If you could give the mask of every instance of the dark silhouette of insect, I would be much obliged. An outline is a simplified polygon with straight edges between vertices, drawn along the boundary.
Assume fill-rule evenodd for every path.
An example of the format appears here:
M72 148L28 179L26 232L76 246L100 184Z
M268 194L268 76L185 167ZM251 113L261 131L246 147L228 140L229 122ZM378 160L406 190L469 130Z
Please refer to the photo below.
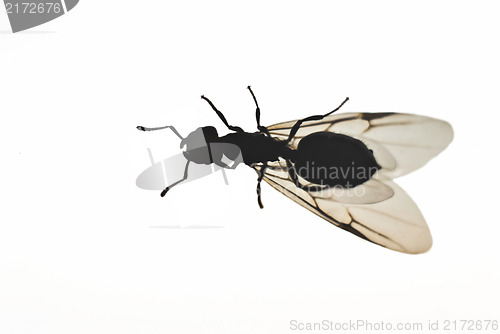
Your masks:
M261 125L260 120L261 111L252 89L248 87L256 107L256 119L258 132L249 133L237 126L230 125L221 111L205 96L201 96L215 112L231 133L220 137L213 126L200 127L185 138L181 136L173 126L150 128L138 126L139 130L146 131L170 129L181 139L181 147L187 147L183 153L186 159L183 178L165 188L161 193L162 198L173 187L188 178L190 163L209 165L214 164L223 168L235 168L239 163L227 163L241 157L244 163L258 172L257 186L258 205L263 208L261 197L261 181L265 180L270 185L304 207L333 224L362 238L387 248L406 253L423 253L432 246L432 237L425 221L417 206L405 192L391 180L421 167L448 146L454 136L451 126L443 121L424 116L395 113L336 113L350 98L345 99L337 108L325 114L310 116L300 120L281 123L267 127Z

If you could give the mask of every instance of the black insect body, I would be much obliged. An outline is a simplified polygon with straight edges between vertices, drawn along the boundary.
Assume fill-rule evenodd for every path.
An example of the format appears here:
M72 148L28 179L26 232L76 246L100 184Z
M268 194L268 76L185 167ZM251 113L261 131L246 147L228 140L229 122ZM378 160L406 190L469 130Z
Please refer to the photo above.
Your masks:
M260 182L263 180L290 198L331 223L369 241L391 249L407 253L423 253L433 245L430 232L421 213L408 195L391 180L396 177L404 175L422 166L446 147L452 141L453 131L447 122L416 115L389 113L346 113L332 115L347 102L348 98L337 108L323 115L311 116L301 120L282 123L267 127L260 125L260 109L252 89L248 87L256 106L257 133L248 133L239 127L230 125L224 116L207 97L202 96L232 133L219 137L215 128L210 126L199 128L184 138L171 126L156 128L136 127L140 130L147 131L169 128L180 138L186 160L183 178L165 188L160 195L164 196L172 187L188 178L189 163L214 164L222 168L235 168L240 160L257 171L259 176L257 185L258 203L262 209Z
M303 138L300 142L297 149L297 153L294 158L295 167L301 177L314 184L327 185L333 187L343 187L348 188L357 186L367 181L372 177L374 173L380 169L373 155L373 152L368 149L364 143L359 140L345 135L324 131L310 134ZM315 170L331 170L334 168L345 172L335 177L330 177L325 173L314 173ZM351 169L354 170L354 165L357 169L369 171L359 178L357 173L347 172Z

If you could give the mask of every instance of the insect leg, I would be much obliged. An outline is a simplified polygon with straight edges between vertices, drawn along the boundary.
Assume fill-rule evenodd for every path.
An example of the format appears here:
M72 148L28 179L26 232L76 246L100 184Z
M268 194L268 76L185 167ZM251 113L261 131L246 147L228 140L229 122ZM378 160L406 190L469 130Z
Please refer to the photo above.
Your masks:
M268 129L264 126L261 126L260 121L260 117L261 113L260 112L260 108L258 104L257 100L250 86L247 87L247 88L250 92L255 103L256 107L256 116L257 126L258 130L264 133L269 137L271 137L271 136Z
M229 125L229 124L224 116L214 105L209 99L202 95L201 98L208 102L211 107L217 114L222 121L230 130L238 132L244 132L244 130L237 126L235 126Z
M296 134L303 122L310 121L316 121L321 120L325 117L329 116L330 115L341 108L349 99L348 96L338 107L331 111L323 115L317 115L311 116L301 120L298 120L294 125L291 130L288 138L285 143L289 143L293 138Z
M261 198L261 182L265 174L265 170L268 168L267 163L264 163L259 172L258 182L257 185L257 189L256 189L258 196L258 203L260 208L263 209L263 206Z
M149 128L141 126L137 126L136 128L141 131L154 131L164 129L169 129L175 134L182 140L184 139L179 133L173 126L167 126L161 127Z
M182 182L187 179L188 175L188 169L190 161L188 160L185 167L183 178L179 180L165 188L161 193L161 197L164 197L169 190L176 185Z
M319 191L323 190L329 186L305 186L301 184L297 176L297 173L294 166L292 164L290 160L287 160L287 170L290 177L294 183L296 187L309 192L310 191Z

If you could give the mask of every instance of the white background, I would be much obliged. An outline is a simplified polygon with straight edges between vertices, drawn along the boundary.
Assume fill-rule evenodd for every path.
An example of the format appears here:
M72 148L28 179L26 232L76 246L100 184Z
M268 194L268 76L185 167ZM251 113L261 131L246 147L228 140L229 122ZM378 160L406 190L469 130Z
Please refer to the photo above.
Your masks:
M500 278L498 198L499 42L498 6L496 1L324 1L306 2L82 1L68 15L23 33L11 34L6 14L0 14L0 169L1 222L0 227L0 333L291 333L290 320L303 322L365 320L376 322L421 322L463 319L478 320L499 319ZM422 169L397 181L420 206L433 234L434 246L427 254L412 256L386 250L334 227L263 184L264 211L258 208L255 195L256 173L245 166L228 173L230 186L225 185L220 173L177 187L162 199L157 192L137 189L134 178L150 165L145 134L135 130L135 125L156 126L173 124L184 136L199 126L216 125L221 134L227 133L219 119L199 96L206 93L225 114L230 123L255 130L254 105L245 87L251 83L262 109L262 123L266 125L330 111L348 95L351 99L342 111L418 113L449 121L456 135L448 149ZM167 131L163 135L163 157L179 153L178 138ZM181 228L195 225L208 228Z

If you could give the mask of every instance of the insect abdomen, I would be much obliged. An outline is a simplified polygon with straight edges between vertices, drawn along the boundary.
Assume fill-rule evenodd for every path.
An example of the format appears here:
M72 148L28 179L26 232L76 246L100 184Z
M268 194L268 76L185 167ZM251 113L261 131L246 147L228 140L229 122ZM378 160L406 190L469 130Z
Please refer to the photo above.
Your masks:
M316 184L349 188L359 185L369 180L380 167L377 163L371 150L367 148L365 144L359 140L345 135L329 132L317 132L304 137L299 143L295 157L295 169L300 176L310 182Z

